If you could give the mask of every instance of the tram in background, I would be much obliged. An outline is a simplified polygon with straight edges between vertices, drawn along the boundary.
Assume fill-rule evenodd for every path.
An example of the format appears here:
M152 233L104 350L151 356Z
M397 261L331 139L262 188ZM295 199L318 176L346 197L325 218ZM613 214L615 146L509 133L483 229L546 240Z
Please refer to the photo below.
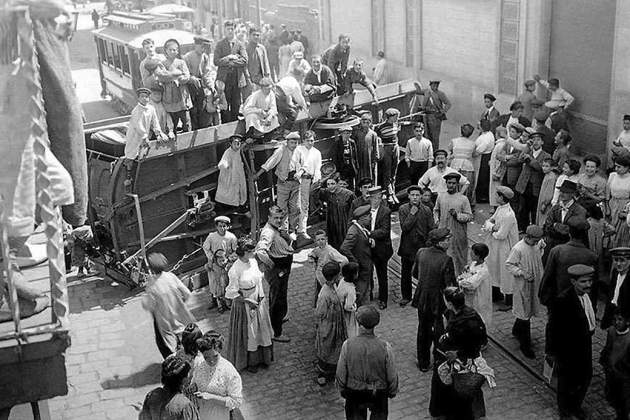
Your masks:
M93 32L98 58L98 66L103 92L109 94L119 110L124 114L129 114L137 102L135 91L142 86L142 82L139 67L140 63L145 56L142 46L142 41L147 38L153 39L158 52L163 53L163 43L169 39L176 39L180 44L180 54L184 54L192 49L194 44L193 33L186 30L186 21L169 14L165 14L130 12L121 12L117 11L103 18L107 25Z

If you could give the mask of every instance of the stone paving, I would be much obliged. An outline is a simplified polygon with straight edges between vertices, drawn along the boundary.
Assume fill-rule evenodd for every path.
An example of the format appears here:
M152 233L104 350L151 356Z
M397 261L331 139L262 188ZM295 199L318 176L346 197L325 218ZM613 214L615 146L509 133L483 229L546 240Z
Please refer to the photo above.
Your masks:
M121 286L114 287L106 280L96 277L80 280L71 277L69 288L73 344L67 354L69 394L49 401L53 419L136 419L144 397L149 390L159 385L159 365L161 358L155 345L150 316L140 306L141 293L133 293ZM289 290L291 320L286 324L286 332L293 339L290 344L275 344L275 363L268 369L254 374L243 372L244 399L243 412L246 419L343 419L343 402L334 386L319 387L315 382L314 319L311 305L314 288L312 272L306 263L307 251L301 251L295 258ZM390 282L391 301L376 332L393 345L400 376L400 392L390 403L390 419L429 419L430 373L420 373L415 366L416 311L412 307L402 308L394 303L400 298L398 278L392 275ZM488 419L556 419L555 394L537 378L531 375L504 352L491 344L484 355L496 373L498 385L494 390L485 390ZM203 289L193 295L191 306L203 331L211 326L226 333L229 314L219 315L216 310L208 311L205 293ZM587 400L594 419L611 418L602 396L601 376L597 371ZM506 347L520 356L511 337L500 332L511 330L512 315L496 312L492 334ZM540 353L543 323L539 321L535 325L536 350ZM598 334L594 350L595 355L601 342ZM389 268L396 268L398 261L393 259ZM475 226L471 230L471 238L475 237ZM394 221L394 231L398 231L398 224Z

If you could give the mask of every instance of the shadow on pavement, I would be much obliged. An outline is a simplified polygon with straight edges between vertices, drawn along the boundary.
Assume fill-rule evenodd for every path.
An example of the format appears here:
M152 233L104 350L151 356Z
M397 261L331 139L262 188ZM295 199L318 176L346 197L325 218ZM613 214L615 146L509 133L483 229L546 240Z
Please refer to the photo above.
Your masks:
M137 388L158 383L160 382L161 376L161 363L153 363L146 366L142 371L134 373L128 376L122 376L116 375L110 379L106 379L100 383L103 389Z
M122 284L113 285L111 279L101 277L98 275L79 279L75 276L70 275L67 280L70 313L76 314L95 309L101 309L108 311L118 307L124 306L128 300L143 292L144 288L136 288L132 290Z

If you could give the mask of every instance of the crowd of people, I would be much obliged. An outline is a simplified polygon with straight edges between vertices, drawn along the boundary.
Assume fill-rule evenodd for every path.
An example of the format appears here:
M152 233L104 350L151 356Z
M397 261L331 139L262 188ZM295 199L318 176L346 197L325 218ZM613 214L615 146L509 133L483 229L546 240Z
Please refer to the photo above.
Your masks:
M137 90L139 103L133 111L127 135L126 159L135 159L138 155L140 146L150 138L166 141L173 138L177 131L184 132L244 119L248 138L275 138L293 129L299 112L308 109L310 103L327 101L335 96L354 92L353 84L359 84L369 91L376 103L376 83L383 84L389 82L388 65L383 52L379 52L377 65L373 68L373 80L366 75L363 59L355 58L350 62L350 36L341 34L336 45L331 46L320 54L312 50L312 46L299 28L289 31L284 24L277 28L267 24L260 28L250 23L227 20L223 26L224 37L216 40L210 32L202 28L194 38L194 49L182 55L178 39L168 39L163 46L164 54L157 53L154 40L150 38L143 40L142 45L145 55L139 67L143 87Z
M298 110L352 90L353 83L363 84L377 100L373 82L366 77L361 59L349 66L349 36L340 35L337 44L307 61L309 41L297 31L266 29L225 21L225 37L216 43L200 34L195 40L195 49L180 59L176 39L165 42L165 56L156 53L152 40L145 40L146 59L140 65L144 83L128 134L129 158L134 158L150 130L167 139L180 126L184 131L235 120L241 112L247 124L247 136L234 135L221 161L216 201L242 207L247 195L240 147L247 137L257 138L282 127L283 142L253 176L254 180L269 171L275 172L277 197L257 242L229 233L230 220L222 215L204 244L212 305L231 314L224 360L220 354L224 338L214 330L201 335L185 305L189 294L158 253L148 257L153 278L147 287L145 307L154 314L157 345L165 359L162 377L168 392L155 390L148 396L143 413L168 405L192 412L211 410L226 419L242 402L239 371L266 368L273 362L273 343L291 342L283 329L289 310L287 293L297 238L312 239L307 231L311 191L316 185L326 214L326 229L314 232L315 247L309 254L315 284L314 311L316 326L317 382L323 386L335 380L345 400L347 418L366 418L367 410L385 419L389 399L397 394L398 380L391 346L373 333L389 301L388 263L393 254L391 215L399 203L395 183L398 165L407 165L411 183L406 195L408 201L397 208L400 223L401 293L400 306L412 305L418 312L417 362L420 372L432 371L430 414L435 418L464 419L485 417L482 384L494 385L494 373L482 357L495 310L513 312L513 333L525 358L536 357L531 337L531 318L546 317L545 361L558 375L558 408L562 418L586 418L581 406L592 377L592 336L597 327L608 329L608 339L601 358L607 380L606 395L620 418L628 418L630 407L630 284L625 281L630 265L630 116L624 116L624 129L612 146L614 168L606 173L600 157L590 154L580 158L572 139L567 110L575 100L556 79L544 80L537 76L523 84L525 89L504 114L495 108L496 96L485 93L480 121L462 125L458 136L440 148L441 125L452 104L434 79L425 90L419 85L409 107L415 122L413 138L400 139L399 109L386 109L383 122L373 124L371 112L361 114L359 127L341 127L333 158L336 172L323 175L321 153L315 146L315 133L292 131ZM493 213L483 223L484 240L469 247L468 226L474 219L477 204L490 204ZM536 87L547 92L547 101L536 97ZM177 347L180 332L183 350Z

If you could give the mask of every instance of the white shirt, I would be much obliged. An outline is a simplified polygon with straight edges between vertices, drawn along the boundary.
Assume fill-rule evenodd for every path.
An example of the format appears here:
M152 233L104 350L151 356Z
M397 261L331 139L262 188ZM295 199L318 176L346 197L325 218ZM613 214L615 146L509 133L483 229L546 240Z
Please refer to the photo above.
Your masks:
M535 158L537 158L540 154L542 152L542 148L541 148L537 150L533 150L532 148L532 156Z
M428 169L419 180L418 185L423 187L427 187L434 193L440 193L447 192L446 183L443 177L444 175L452 173L460 173L452 168L445 165L444 170L439 170L437 165ZM459 183L461 187L470 183L465 176L461 176Z
M312 176L312 182L314 183L321 180L321 173L322 159L321 152L315 147L308 148L302 145L299 145L296 150L298 158L302 165L298 172L299 176L305 173Z
M432 142L428 139L423 137L419 140L415 137L411 137L407 142L405 149L405 159L410 160L416 162L433 162L433 147Z
M150 103L145 106L138 103L132 111L128 125L126 136L126 140L124 157L128 159L134 159L138 156L141 145L148 140L151 129L158 136L163 136L155 108Z
M596 326L596 321L594 312L591 301L587 293L578 296L584 310L589 326L589 331L594 331Z
M379 208L380 206L374 209L373 207L370 211L371 215L371 231L374 231L375 227L376 216Z
M295 103L303 108L306 108L306 102L303 96L300 84L294 77L290 76L286 76L280 79L276 85L278 87L284 92L287 97L292 99Z
M539 83L546 88L551 92L551 96L550 100L545 103L545 106L549 108L554 110L560 107L569 107L574 100L574 97L570 93L563 89L564 88L559 87L554 91L549 90L549 85L548 81L544 80L540 80Z
M574 201L575 200L570 200L567 204L560 203L561 209L561 222L563 222L568 212L569 207L573 205Z
M506 125L507 129L508 128L513 124L520 124L518 118L514 117L511 114Z
M617 277L617 280L612 300L610 301L617 306L617 302L619 297L620 289L625 279L627 273L619 273Z
M616 140L616 142L620 144L622 148L623 147L630 150L630 129L629 131L623 130L619 135Z
M477 155L485 154L489 154L493 151L495 143L495 138L492 132L488 131L479 135L475 141L475 151Z

